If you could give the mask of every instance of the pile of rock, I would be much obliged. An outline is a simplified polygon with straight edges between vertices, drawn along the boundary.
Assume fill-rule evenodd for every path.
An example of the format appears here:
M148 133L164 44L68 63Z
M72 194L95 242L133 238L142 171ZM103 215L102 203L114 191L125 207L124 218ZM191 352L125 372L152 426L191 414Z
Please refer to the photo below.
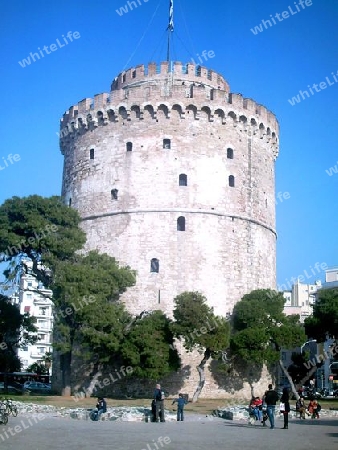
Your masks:
M33 414L43 414L50 417L58 417L82 420L89 420L89 414L92 409L80 408L57 407L50 405L42 405L31 403L27 403L15 402L18 408L20 416L29 416ZM140 421L150 422L152 417L151 409L141 406L139 407L108 407L107 412L101 415L101 420L116 421L129 421L142 422ZM166 421L171 421L176 420L176 414L165 409L165 417Z

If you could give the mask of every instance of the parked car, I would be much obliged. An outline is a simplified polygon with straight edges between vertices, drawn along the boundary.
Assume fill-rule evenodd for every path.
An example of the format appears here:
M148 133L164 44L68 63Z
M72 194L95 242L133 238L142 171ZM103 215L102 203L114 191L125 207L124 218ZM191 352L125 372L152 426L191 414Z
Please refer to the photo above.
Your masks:
M23 389L20 389L14 386L10 385L8 385L7 388L7 393L10 394L14 394L19 395L23 393ZM4 382L0 382L0 391L1 393L5 393Z
M51 391L51 386L47 384L41 382L37 382L33 381L34 382L25 382L24 385L24 389L29 391L30 392L38 392L42 393L43 392L47 392L47 393Z

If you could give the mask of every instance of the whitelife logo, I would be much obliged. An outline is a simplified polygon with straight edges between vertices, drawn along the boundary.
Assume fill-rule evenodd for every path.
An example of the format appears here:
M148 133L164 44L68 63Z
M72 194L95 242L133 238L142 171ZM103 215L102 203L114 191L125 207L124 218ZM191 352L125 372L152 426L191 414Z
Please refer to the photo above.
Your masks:
M268 29L267 23L270 28L280 22L298 13L305 9L307 7L312 6L312 0L299 0L299 3L294 2L295 8L296 10L292 9L292 7L288 5L288 10L286 10L281 13L276 13L274 17L271 13L270 15L271 21L270 19L262 20L260 25L255 26L255 27L250 29L253 34L256 35L263 32L264 28ZM276 23L275 17L278 21Z
M28 56L22 60L18 62L21 67L24 68L37 60L41 59L39 55L40 52L41 58L45 57L45 54L48 55L54 52L60 48L64 47L70 43L68 42L73 42L73 39L78 39L81 37L78 31L73 32L69 31L66 36L62 35L61 43L59 39L56 39L56 44L54 43L48 46L46 44L42 49L38 47L39 53L35 53L30 52Z

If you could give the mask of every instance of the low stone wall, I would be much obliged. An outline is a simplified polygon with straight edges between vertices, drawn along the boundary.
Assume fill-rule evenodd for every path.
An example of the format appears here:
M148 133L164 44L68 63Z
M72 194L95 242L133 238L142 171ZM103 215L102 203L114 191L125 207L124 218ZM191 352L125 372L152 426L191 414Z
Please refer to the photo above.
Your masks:
M89 414L92 409L80 408L58 407L50 405L42 405L31 403L23 403L14 401L14 404L18 407L19 415L23 417L30 417L43 414L47 417L54 417L79 420L89 420ZM103 421L117 421L140 422L151 422L152 416L151 409L146 406L140 406L136 407L108 407L107 412L102 414L100 419ZM235 406L220 407L213 412L212 416L204 416L188 412L186 414L186 419L193 420L201 420L201 418L211 420L218 418L229 420L248 421L249 414L247 405L233 405ZM320 418L338 417L338 410L334 410L322 409L320 413ZM176 412L165 410L165 421L176 421ZM293 408L289 415L290 419L296 418L296 413ZM276 416L283 416L276 410Z

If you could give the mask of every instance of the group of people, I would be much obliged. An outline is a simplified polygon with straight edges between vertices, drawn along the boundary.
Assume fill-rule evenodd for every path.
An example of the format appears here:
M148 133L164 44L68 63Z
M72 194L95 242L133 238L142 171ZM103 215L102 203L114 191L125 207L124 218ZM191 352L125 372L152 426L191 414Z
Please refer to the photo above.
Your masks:
M157 384L154 393L154 397L152 403L152 413L154 422L165 422L164 411L164 402L165 396L164 392L161 388L161 384ZM177 421L184 421L184 407L187 403L187 401L181 393L180 393L178 398L173 400L172 405L177 404Z
M266 420L269 419L271 429L275 429L275 414L276 404L279 399L279 395L273 388L272 384L268 384L268 389L265 393L262 400L258 397L253 397L250 403L249 408L250 412L255 416L256 420L259 420L266 427ZM288 429L288 414L290 411L288 388L284 388L282 396L280 402L284 404L284 408L283 412L284 418L284 425L283 429ZM266 416L264 416L263 411L263 402L266 406Z
M161 388L161 384L157 384L154 393L154 397L152 403L152 413L154 422L165 422L164 411L164 402L165 396L164 392ZM107 405L105 399L102 397L98 397L96 407L90 412L90 416L91 420L96 421L100 419L101 415L107 411ZM184 407L187 403L187 401L181 393L180 393L178 398L174 399L173 404L177 403L177 421L184 421Z
M273 388L272 384L268 384L268 389L265 393L262 400L258 397L253 397L250 403L249 408L250 412L255 416L256 420L259 420L266 427L266 420L269 419L271 429L275 429L275 411L277 402L280 401L279 407L280 411L283 415L284 423L283 429L288 429L288 423L290 408L289 395L289 391L287 387L283 388L282 395L280 399L278 393ZM306 408L304 397L300 396L300 398L296 404L296 411L300 413L300 418L305 419L305 415L306 413L314 419L319 417L320 406L314 398L310 398L309 406ZM263 413L263 402L266 406L266 417Z
M272 384L268 384L268 389L261 400L260 397L253 397L248 408L252 415L266 427L266 420L269 419L271 429L275 429L275 413L276 405L279 400L279 395L273 388ZM165 422L164 411L164 403L165 395L160 384L157 384L154 393L152 404L152 413L154 422ZM319 417L320 406L314 398L310 398L309 406L306 408L304 397L300 396L296 403L296 412L299 412L301 419L305 419L306 413L314 419ZM288 418L290 410L289 391L285 386L280 399L280 412L283 413L284 423L283 429L288 429ZM97 422L100 418L101 414L107 412L107 405L104 397L99 397L95 409L91 411L90 418ZM184 421L184 406L188 403L181 392L178 398L173 400L172 405L177 404L177 421ZM266 406L266 414L264 414L263 407L264 403Z
M310 401L307 407L306 408L304 397L301 395L299 399L296 403L296 410L300 415L300 419L305 419L305 414L308 414L313 419L319 419L319 413L321 409L320 405L315 398L311 397L310 396Z

